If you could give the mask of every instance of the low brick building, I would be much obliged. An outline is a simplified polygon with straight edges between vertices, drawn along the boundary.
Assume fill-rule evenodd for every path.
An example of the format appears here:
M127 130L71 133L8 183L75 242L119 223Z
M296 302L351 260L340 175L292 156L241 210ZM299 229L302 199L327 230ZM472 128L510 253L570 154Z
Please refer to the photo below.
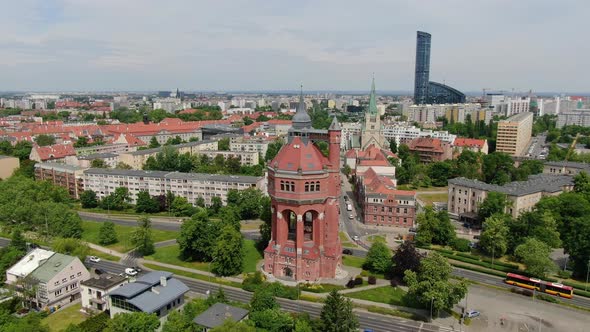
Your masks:
M408 144L408 147L410 151L418 154L419 158L422 163L428 163L447 160L452 158L452 148L450 144L441 140L436 138L424 137L420 137L410 141Z
M363 223L370 225L404 227L413 227L416 215L416 195L415 191L410 191L396 190L395 183L391 177L380 175L372 168L370 168L356 179L355 193L356 199L360 206L361 219Z

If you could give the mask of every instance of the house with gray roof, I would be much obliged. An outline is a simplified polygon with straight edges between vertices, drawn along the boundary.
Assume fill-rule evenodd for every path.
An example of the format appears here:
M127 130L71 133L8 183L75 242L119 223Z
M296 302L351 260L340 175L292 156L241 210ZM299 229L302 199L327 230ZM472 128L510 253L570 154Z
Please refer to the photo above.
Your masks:
M63 304L61 305L76 301L80 298L80 286L81 282L90 278L90 274L78 257L61 254L41 249L36 249L31 251L11 268L7 272L7 283L15 285L18 287L36 287L37 289L35 298L31 300L34 307L41 308Z
M119 275L109 274L101 275L81 282L81 297L82 307L88 310L97 311L105 311L109 309L107 294L112 291L128 282L128 278Z
M112 318L119 313L139 312L154 313L160 318L165 317L170 311L183 305L184 303L184 294L188 292L189 288L182 282L175 278L172 278L172 273L161 271L153 271L138 278L133 282L128 283L116 288L108 293L108 300L110 311L110 317Z
M507 198L511 202L510 206L506 207L506 213L511 215L513 218L517 218L521 213L532 210L536 204L542 197L559 195L563 192L572 190L574 185L572 176L563 175L537 174L531 176L525 181L517 181L501 185L489 184L476 180L469 179L461 177L448 180L448 208L449 214L459 217L461 219L476 219L479 206L485 199L490 192L498 192L506 194Z
M230 319L236 322L240 322L248 317L248 310L222 303L216 303L209 308L204 312L196 317L193 322L200 326L204 328L204 331L208 331L219 326L223 324L226 319Z

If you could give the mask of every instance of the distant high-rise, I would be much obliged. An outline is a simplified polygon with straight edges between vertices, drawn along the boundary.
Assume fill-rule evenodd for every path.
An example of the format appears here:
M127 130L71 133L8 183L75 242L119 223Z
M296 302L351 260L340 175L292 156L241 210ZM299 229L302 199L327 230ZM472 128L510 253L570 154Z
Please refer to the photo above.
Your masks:
M431 34L417 30L416 56L415 69L415 85L414 98L415 104L426 104L428 100L429 74L430 68Z

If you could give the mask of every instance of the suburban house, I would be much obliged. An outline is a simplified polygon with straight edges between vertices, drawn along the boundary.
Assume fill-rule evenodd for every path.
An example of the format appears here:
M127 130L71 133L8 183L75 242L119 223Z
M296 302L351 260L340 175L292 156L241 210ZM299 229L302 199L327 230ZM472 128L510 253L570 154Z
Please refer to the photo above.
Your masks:
M104 311L109 310L109 304L107 298L107 294L112 291L128 282L128 279L124 276L110 274L104 275L86 280L81 282L81 300L83 308L96 311Z
M221 326L226 319L230 319L236 322L239 322L243 320L248 318L248 310L233 306L228 305L223 303L216 303L201 314L192 321L201 327L203 327L203 331L208 331L219 326Z
M108 304L110 311L110 317L112 318L119 313L140 312L151 313L155 313L160 319L166 316L168 313L184 304L184 294L188 292L189 288L182 282L172 277L172 273L161 271L153 271L138 278L134 282L130 282L116 288L108 293Z
M73 302L80 298L80 283L90 278L90 274L78 257L61 254L38 248L31 251L17 263L7 270L6 274L7 284L14 285L18 288L27 287L36 287L37 289L35 298L31 300L33 307L42 308L50 306Z

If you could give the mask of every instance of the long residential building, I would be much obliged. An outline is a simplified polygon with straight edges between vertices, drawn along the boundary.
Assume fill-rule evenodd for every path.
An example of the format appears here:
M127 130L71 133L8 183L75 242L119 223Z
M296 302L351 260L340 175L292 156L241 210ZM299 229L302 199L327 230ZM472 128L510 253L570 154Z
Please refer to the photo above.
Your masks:
M511 204L507 207L505 212L515 218L524 212L532 210L537 202L544 196L555 196L565 191L573 190L573 176L563 175L538 174L529 176L528 181L518 181L509 183L502 186L485 183L477 180L467 179L462 177L448 180L448 210L450 214L463 218L472 219L477 219L477 214L479 206L487 197L490 192L498 192L506 194Z
M574 125L585 127L590 127L590 109L575 109L577 110L565 111L558 113L557 125L556 123L557 128L561 128L565 126L569 126Z
M128 165L133 169L141 169L149 157L154 157L163 150L163 147L141 150L140 150L119 154L118 162L124 163ZM188 153L192 155L197 154L201 151L217 150L218 146L218 142L215 140L206 140L202 141L199 141L184 143L176 145L170 145L170 147L175 149L180 154Z
M533 120L533 113L529 112L517 114L507 119L498 121L498 124L496 146L496 151L508 153L512 156L522 156L523 152L525 152L531 139Z
M202 197L206 205L210 205L212 197L220 197L225 205L227 201L227 193L230 189L243 190L250 188L257 188L266 193L265 177L260 177L194 173L186 173L159 171L125 170L117 169L104 169L92 168L84 171L84 190L91 190L96 192L98 198L103 198L112 193L119 187L124 187L128 188L132 204L136 202L137 194L141 191L148 191L151 196L165 195L169 191L175 195L186 198L189 203L196 205L198 199Z
M430 137L435 138L448 143L452 144L457 136L446 131L440 131L426 130L416 127L412 125L400 125L396 123L394 124L388 124L384 125L382 130L384 138L388 141L395 139L397 144L406 144L410 141L417 138L422 137Z
M35 180L48 181L57 186L63 187L67 190L71 197L78 199L83 189L83 172L86 168L58 163L37 163L35 166Z

